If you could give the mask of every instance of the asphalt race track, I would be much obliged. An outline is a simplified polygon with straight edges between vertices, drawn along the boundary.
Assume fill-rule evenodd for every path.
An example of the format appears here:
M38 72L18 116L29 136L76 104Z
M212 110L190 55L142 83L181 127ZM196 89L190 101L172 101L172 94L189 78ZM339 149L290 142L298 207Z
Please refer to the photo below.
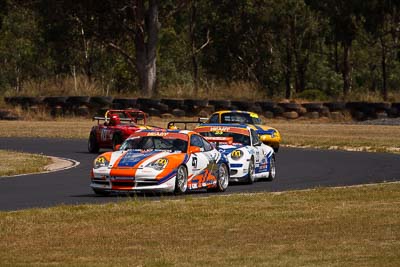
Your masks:
M28 152L73 159L81 163L77 167L62 171L50 173L0 178L0 210L14 210L38 207L46 207L64 204L100 203L128 200L128 196L119 196L103 197L95 195L89 187L89 173L93 160L97 155L87 153L87 140L52 139L38 138L34 139L22 138L0 138L0 149L4 149ZM265 192L282 191L320 187L341 186L384 182L385 181L400 181L400 155L381 153L352 152L306 149L282 148L277 156L277 178L272 182L257 182L252 185L237 184L229 186L226 194L242 192ZM160 195L138 195L135 199L159 199ZM191 193L192 196L209 196L207 192ZM175 198L179 196L168 195L160 197Z

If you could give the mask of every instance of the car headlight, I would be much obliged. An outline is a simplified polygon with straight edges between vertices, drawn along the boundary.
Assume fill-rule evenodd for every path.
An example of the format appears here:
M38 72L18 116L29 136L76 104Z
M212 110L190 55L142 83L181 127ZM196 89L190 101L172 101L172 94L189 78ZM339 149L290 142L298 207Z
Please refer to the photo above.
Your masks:
M109 161L103 156L101 156L97 158L96 159L94 162L94 169L100 168L103 167L108 167L109 163Z
M270 135L272 137L270 138L275 138L275 133L277 132L273 131L272 131Z
M231 152L231 158L237 160L235 159L239 159L243 156L243 152L240 150L233 150L235 151Z
M168 159L164 158L159 158L161 159L158 159L152 162L145 166L148 167L149 167L159 171L165 168L168 164Z

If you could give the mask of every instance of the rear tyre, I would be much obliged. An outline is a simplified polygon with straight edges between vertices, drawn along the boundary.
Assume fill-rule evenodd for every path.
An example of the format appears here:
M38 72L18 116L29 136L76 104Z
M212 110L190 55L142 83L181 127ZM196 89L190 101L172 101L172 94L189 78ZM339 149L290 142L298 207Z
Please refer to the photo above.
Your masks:
M112 139L112 146L114 152L116 150L116 146L122 144L122 138L120 134L114 134L113 138Z
M99 151L99 145L97 141L96 135L93 131L90 135L88 142L88 151L91 153L98 153Z
M175 184L175 188L174 190L175 194L182 194L186 192L187 190L188 176L186 168L182 165L180 166L179 166L177 171Z
M249 163L248 171L247 182L249 184L250 184L254 183L255 179L255 168L254 159L252 158Z
M268 181L273 181L275 179L276 173L276 165L275 156L273 155L270 160L270 169L268 177L265 179Z

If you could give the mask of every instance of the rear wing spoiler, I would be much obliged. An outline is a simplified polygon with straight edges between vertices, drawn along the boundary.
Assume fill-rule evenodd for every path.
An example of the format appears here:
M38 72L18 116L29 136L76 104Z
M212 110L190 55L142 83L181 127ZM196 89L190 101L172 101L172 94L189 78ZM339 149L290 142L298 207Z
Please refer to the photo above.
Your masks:
M219 146L219 143L223 143L225 144L232 145L233 143L233 137L204 137L206 140L212 143L216 143L217 146Z
M93 120L97 120L98 124L101 121L105 121L106 119L106 117L102 117L96 116L91 119ZM134 122L134 120L130 118L120 118L120 121L129 122Z
M172 121L168 122L167 127L167 129L179 129L175 127L175 124L184 124L184 130L187 130L187 125L190 124L200 124L205 122L209 118L198 118L198 120L194 121Z

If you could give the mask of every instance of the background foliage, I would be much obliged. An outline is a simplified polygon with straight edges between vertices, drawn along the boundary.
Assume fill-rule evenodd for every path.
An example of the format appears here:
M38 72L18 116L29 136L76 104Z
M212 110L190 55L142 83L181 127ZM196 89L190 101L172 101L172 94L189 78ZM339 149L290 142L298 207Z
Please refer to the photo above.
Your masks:
M192 0L175 1L170 0L158 2L158 16L160 28L157 46L157 88L153 96L172 96L195 95L208 98L216 90L228 90L238 86L251 97L330 99L353 98L358 95L378 95L385 100L391 100L399 92L400 72L399 34L400 28L399 0L329 0L325 1L309 0ZM127 0L120 1L102 0L94 1L0 0L0 94L13 95L80 94L141 95L136 65L128 57L135 58L134 30L137 26L129 10L134 8L137 3L143 2L146 8L151 2ZM252 90L261 93L253 95Z

